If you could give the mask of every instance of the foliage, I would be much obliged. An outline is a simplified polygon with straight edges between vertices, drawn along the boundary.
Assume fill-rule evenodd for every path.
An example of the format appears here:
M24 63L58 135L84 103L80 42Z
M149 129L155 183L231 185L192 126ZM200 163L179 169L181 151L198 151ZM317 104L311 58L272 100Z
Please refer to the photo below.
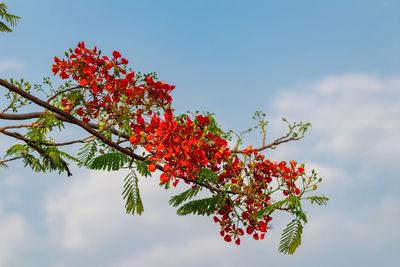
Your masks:
M140 196L138 184L138 178L136 174L132 169L131 172L124 180L125 184L124 186L123 197L126 201L125 207L128 214L135 214L135 212L139 215L141 215L144 210L142 201Z
M0 32L12 32L12 30L10 27L14 27L15 27L18 22L21 19L18 16L7 13L7 7L5 3L0 3L0 15L1 19L5 20L6 22L10 24L10 26L7 26L4 22L0 21Z
M303 230L303 226L298 218L297 218L292 221L292 222L288 224L286 229L284 230L282 234L278 251L287 254L293 254L297 248L301 245L301 235Z
M98 156L92 159L88 167L90 169L96 170L100 170L115 171L121 169L128 161L129 163L129 158L127 155L117 152L111 152L113 153L109 153Z
M212 196L214 197L205 198L191 201L183 205L177 210L177 214L183 216L181 215L195 214L202 215L206 215L208 216L214 213L217 209L223 205L225 200L223 197L217 196Z

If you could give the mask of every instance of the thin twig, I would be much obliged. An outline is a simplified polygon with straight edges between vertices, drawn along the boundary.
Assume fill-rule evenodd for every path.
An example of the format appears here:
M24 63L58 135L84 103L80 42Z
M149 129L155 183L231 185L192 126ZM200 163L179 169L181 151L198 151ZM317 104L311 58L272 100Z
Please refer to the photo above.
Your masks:
M21 156L17 157L16 157L8 159L1 161L0 160L0 164L5 164L3 163L7 162L19 159L24 158Z
M267 145L265 145L261 147L254 149L255 150L258 152L262 151L269 148L276 148L274 147L283 143L289 142L290 141L299 140L302 138L300 137L293 137L292 135L292 137L284 139L286 137L282 137L277 139L273 142ZM243 153L243 150L232 150L232 153L241 154Z
M1 130L10 129L20 128L33 127L39 127L43 125L43 123L35 124L36 123L32 123L30 124L14 125L7 126L3 127L0 128L0 132Z
M69 88L58 92L47 100L47 104L48 103L59 95L64 93L70 91L80 88L80 86L74 86L76 87Z

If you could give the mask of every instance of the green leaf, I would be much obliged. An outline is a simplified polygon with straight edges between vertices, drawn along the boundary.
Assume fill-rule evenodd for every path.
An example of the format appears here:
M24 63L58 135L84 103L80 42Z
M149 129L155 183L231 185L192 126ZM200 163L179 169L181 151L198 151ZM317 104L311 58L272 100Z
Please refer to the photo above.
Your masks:
M8 165L2 162L0 162L0 167L2 167L8 169Z
M286 207L290 210L292 210L301 211L301 205L299 197L295 196L292 196L287 198L287 203Z
M200 168L199 175L199 179L198 177L199 182L210 182L217 183L218 181L218 175L213 171L209 169L205 168L201 169Z
M216 209L217 209L224 204L225 198L218 196L213 196L213 197L196 200L191 201L187 203L182 206L177 210L177 214L181 216L191 214L206 215L208 216L214 213Z
M136 211L136 213L140 215L141 215L144 210L142 201L140 195L138 184L138 179L136 174L132 169L131 172L124 180L125 183L123 193L122 192L123 197L126 201L125 207L126 209L126 213L134 215Z
M113 152L105 154L99 156L95 158L90 162L89 169L114 171L118 170L122 167L128 162L129 162L130 157L122 153L118 152Z
M175 207L179 206L179 205L185 201L194 197L201 189L201 187L200 186L196 186L189 189L178 195L173 196L169 201L169 204Z
M288 205L291 200L291 197L289 197L285 199L271 204L271 205L262 209L258 211L255 215L256 218L260 218L266 215L267 214L271 214L276 210L280 208L287 208Z
M97 145L96 141L92 141L87 143L82 147L78 153L78 159L79 161L78 166L80 167L84 166L88 166L97 151Z
M311 201L311 203L313 203L315 202L319 205L327 205L327 203L329 199L330 198L328 198L324 196L320 197L318 196L312 196L310 197L304 198Z
M2 22L0 22L0 32L11 32L13 31Z
M11 27L15 27L20 18L18 16L7 13L7 7L5 3L0 3L0 17L10 24ZM0 31L3 32L11 32L12 30L2 22L0 22Z
M18 144L11 146L6 152L6 156L13 155L20 156L24 154L28 149L27 145Z
M140 175L144 176L145 177L149 177L151 176L151 172L148 169L148 162L138 161L140 160L135 160L136 168Z
M301 245L301 235L303 230L303 226L301 223L300 219L296 218L292 222L288 224L286 228L283 232L281 236L280 243L278 251L285 254L293 254L297 248Z
M53 171L59 170L59 174L60 173L64 171L68 171L67 167L68 163L63 159L66 159L76 161L78 162L78 159L60 150L56 147L43 147L44 154L40 155L41 164L44 169L44 170Z

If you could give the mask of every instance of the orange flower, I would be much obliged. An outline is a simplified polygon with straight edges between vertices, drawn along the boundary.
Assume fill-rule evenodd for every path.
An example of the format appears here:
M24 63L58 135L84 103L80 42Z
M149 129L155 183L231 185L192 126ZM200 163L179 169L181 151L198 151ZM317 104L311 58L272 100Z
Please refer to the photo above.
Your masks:
M154 164L150 164L148 165L148 169L150 172L154 172L156 169L156 165Z
M164 173L162 173L160 177L160 181L163 183L166 183L169 179L169 177Z

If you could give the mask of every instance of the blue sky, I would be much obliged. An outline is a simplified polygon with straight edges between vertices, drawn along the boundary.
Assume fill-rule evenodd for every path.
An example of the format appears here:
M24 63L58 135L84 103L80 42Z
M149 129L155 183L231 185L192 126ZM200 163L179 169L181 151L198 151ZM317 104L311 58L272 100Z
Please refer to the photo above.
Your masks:
M204 110L213 111L223 127L240 131L252 125L250 118L255 109L268 113L270 124L269 138L279 137L286 130L280 119L309 121L313 125L305 139L296 143L286 144L266 154L273 160L299 160L325 177L319 191L331 198L327 207L309 207L308 215L310 223L306 225L302 245L293 256L281 255L276 251L281 231L289 220L285 215L277 215L273 221L273 229L264 241L244 240L239 248L220 239L216 225L208 217L178 217L167 203L172 193L157 187L157 177L141 180L145 211L141 217L124 215L121 193L124 173L94 172L73 167L74 176L35 174L18 163L10 163L10 169L0 169L0 266L241 266L250 264L260 266L360 266L393 265L396 261L400 238L399 158L400 103L400 3L394 0L358 1L67 1L6 1L10 12L23 18L12 34L0 34L0 78L21 77L37 84L46 76L51 76L52 57L64 55L64 51L83 40L89 46L97 45L106 55L118 49L136 71L157 72L160 78L177 86L173 94L176 111ZM0 136L0 153L4 153L11 141L8 137ZM252 134L246 143L260 144L259 138ZM66 135L81 133L74 129Z

